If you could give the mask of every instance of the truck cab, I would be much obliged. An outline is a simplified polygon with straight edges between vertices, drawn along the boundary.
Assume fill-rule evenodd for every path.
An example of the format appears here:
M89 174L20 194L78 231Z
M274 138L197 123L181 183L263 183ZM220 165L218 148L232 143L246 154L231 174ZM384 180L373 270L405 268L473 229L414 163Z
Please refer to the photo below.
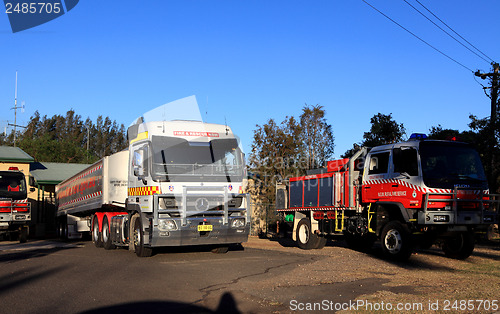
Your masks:
M249 233L250 225L249 197L244 193L246 181L246 169L243 155L239 141L228 126L194 121L158 121L140 123L129 128L129 161L127 211L136 213L132 218L130 226L139 225L133 231L137 241L142 242L143 250L148 251L147 247L164 246L197 245L209 244L219 246L219 250L227 250L227 244L246 242Z
M16 168L11 168L7 171L0 171L0 234L17 235L21 243L26 242L28 234L28 223L31 219L31 208L30 204L27 200L27 189L25 175Z

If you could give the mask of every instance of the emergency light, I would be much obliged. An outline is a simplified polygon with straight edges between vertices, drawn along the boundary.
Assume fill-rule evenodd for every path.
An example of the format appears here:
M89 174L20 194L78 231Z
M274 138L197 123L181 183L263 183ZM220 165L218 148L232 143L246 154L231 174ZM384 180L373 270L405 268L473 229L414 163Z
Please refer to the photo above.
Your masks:
M422 140L427 138L429 137L425 134L421 133L414 133L410 135L410 139L417 140Z

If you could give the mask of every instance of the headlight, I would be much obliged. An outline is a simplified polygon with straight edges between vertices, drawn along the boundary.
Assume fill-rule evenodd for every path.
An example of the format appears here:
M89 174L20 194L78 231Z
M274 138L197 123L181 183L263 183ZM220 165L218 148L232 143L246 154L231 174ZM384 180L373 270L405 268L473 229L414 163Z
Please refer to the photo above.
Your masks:
M163 210L168 209L178 209L176 199L173 197L165 197L159 199L159 208Z
M235 218L237 219L233 219L231 225L232 228L239 228L244 226L245 224L245 219L243 218Z
M163 231L168 231L177 230L177 226L175 222L176 221L170 220L159 220L159 224L158 228Z

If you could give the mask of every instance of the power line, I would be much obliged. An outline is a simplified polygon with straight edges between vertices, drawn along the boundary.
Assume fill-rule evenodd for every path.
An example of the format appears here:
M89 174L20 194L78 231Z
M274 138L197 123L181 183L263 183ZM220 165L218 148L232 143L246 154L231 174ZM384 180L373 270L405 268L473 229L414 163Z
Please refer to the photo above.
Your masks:
M364 0L360 0L362 1L376 11L382 15L401 28L409 33L413 36L421 41L436 51L452 61L466 69L471 72L475 72L469 68L458 61L454 59L440 50L424 40L394 20L382 12L372 5L366 1Z
M438 20L447 27L454 33L467 43L492 62L494 62L494 60L489 57L471 43L468 41L454 30L448 25L438 17L431 11L420 2L421 1L415 0L418 3L426 10L431 14Z
M441 30L465 48L483 60L488 63L490 63L490 61L489 61L470 48L468 47L453 36L433 21L423 13L412 5L406 0L402 0L406 3L416 11ZM442 21L433 14L433 16L434 16L444 24Z

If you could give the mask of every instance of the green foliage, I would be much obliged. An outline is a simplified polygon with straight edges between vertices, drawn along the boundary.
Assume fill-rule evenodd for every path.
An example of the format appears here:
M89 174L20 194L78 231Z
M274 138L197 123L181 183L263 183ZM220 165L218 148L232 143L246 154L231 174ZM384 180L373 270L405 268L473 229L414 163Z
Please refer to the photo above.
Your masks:
M298 120L293 117L287 117L279 125L272 119L262 126L257 125L257 129L254 132L254 139L249 160L250 170L256 178L253 194L261 197L267 202L274 202L274 191L276 182L305 174L307 169L323 166L325 162L332 156L334 148L334 139L331 126L326 122L325 113L322 106L312 106L305 105Z
M365 132L363 136L363 142L362 146L374 147L380 145L399 142L404 140L404 138L406 131L403 124L398 124L392 117L392 113L386 115L379 113L370 118L371 128L369 132Z
M84 122L81 116L76 114L73 110L69 110L65 116L57 115L50 117L45 116L41 117L38 111L31 117L26 129L24 133L18 132L17 136L16 145L30 155L37 161L71 163L92 163L107 155L110 155L127 147L126 133L123 125L118 126L117 121L111 121L108 117L104 118L99 116L95 125L88 117ZM2 145L13 145L13 135L12 133L7 137L0 138Z
M370 118L371 126L370 131L364 133L362 142L360 143L353 144L353 148L346 151L342 156L342 158L349 158L362 147L373 147L381 145L400 142L405 140L406 132L403 124L398 124L392 117L392 113L387 115L379 113Z
M302 153L307 161L307 168L310 169L318 168L324 166L327 160L333 155L334 149L334 138L332 128L326 121L324 108L318 105L310 107L306 105L303 109L303 113L300 117L300 124L302 127L302 132L300 133L302 145L303 145Z

